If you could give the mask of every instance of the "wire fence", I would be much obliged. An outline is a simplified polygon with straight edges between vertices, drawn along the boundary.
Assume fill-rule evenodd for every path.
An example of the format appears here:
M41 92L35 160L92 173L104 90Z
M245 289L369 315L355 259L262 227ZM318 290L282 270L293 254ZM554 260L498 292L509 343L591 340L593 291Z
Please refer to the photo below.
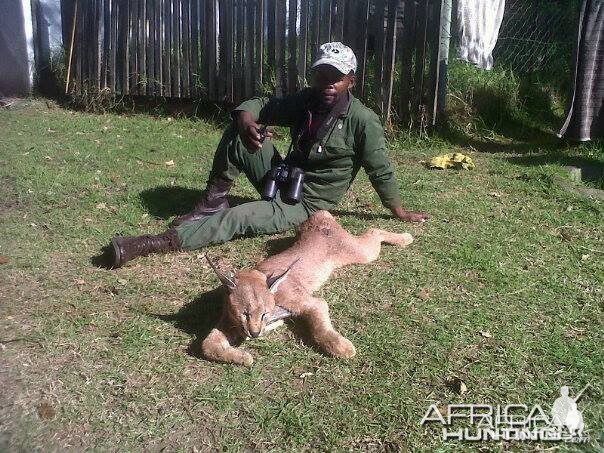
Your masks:
M553 78L563 78L569 74L574 47L577 39L578 21L582 0L505 0L505 7L496 45L493 51L494 67L511 69L518 75L525 75L536 72L546 72ZM460 41L458 18L456 16L459 0L442 0L451 5L452 11L451 17L443 18L443 30L447 30L450 23L451 57L456 59Z
M575 42L577 38L577 29L581 0L506 0L505 9L497 43L493 53L495 65L508 67L520 74L546 70L560 76L565 75L570 69L570 63Z

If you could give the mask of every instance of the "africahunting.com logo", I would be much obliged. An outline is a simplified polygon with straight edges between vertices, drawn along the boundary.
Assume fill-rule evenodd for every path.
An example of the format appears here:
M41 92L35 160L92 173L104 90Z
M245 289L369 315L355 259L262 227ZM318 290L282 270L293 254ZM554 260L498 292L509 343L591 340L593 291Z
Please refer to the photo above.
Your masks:
M491 405L485 404L454 404L439 408L435 405L430 405L421 421L420 426L436 423L442 425L442 440L483 441L526 441L530 440L543 441L562 441L578 443L588 442L589 437L582 435L585 427L582 415L576 404L588 386L582 389L574 398L569 395L569 387L563 386L560 390L560 395L554 402L549 414L544 411L540 405L529 406L524 404Z

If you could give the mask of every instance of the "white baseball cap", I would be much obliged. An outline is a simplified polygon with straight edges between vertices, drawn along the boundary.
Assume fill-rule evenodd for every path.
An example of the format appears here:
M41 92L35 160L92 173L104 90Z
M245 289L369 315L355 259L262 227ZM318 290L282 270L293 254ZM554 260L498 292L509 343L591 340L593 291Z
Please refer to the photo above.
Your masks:
M346 75L351 72L355 73L357 69L357 62L356 57L351 48L340 42L330 42L321 45L318 52L317 58L311 67L313 69L320 65L326 64L335 67L337 70Z

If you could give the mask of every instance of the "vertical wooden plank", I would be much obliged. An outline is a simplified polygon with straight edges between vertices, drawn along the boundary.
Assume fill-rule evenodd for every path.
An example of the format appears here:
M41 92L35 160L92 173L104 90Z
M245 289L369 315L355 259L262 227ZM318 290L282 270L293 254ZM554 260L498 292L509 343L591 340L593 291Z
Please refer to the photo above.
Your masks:
M190 97L190 82L189 78L190 62L190 0L181 0L181 47L182 51L181 72L181 80L182 86L181 97Z
M244 58L244 91L242 97L244 99L251 97L253 93L253 88L254 74L253 67L255 44L254 46L256 33L261 33L261 31L257 31L255 27L255 0L246 0L245 10L246 24L245 53Z
M71 91L77 94L81 94L81 66L82 40L82 25L81 21L83 16L81 10L85 7L80 0L76 0L75 21L74 46L72 66L72 78L73 82Z
M235 79L235 45L236 31L235 27L236 11L235 4L236 0L227 0L228 6L227 4L226 28L226 36L227 41L226 48L227 85L226 100L228 102L233 103L235 98L235 89L234 85Z
M138 61L137 57L138 41L137 25L138 13L138 0L126 0L129 5L129 18L128 23L129 45L129 57L126 65L128 69L129 85L129 90L127 94L132 95L139 94L137 93L138 87L138 71L137 67Z
M78 49L78 71L80 83L80 93L84 94L86 87L86 75L88 60L86 51L88 43L88 34L84 32L88 26L87 20L88 18L90 6L88 2L80 1L80 7L78 11L78 21L79 27L77 32L79 48Z
M111 23L110 4L110 0L102 0L103 22L103 32L101 70L101 88L105 90L108 86L109 68L110 49L111 41Z
M384 21L386 4L386 0L377 0L375 4L375 19L374 23L375 49L375 75L374 80L377 105L381 115L384 116L384 100L382 86L384 70L384 44L385 38Z
M423 102L424 81L427 34L428 19L427 8L428 0L421 0L418 5L417 20L417 28L415 46L415 70L411 109L411 114L413 118L420 113L420 106Z
M138 35L137 50L137 55L138 59L137 66L138 72L137 76L138 82L138 88L137 93L141 95L145 95L147 90L147 85L148 83L146 69L146 50L147 46L146 33L146 0L139 0L138 11L137 31Z
M234 85L233 98L234 102L238 102L243 99L245 87L244 86L244 59L246 30L245 1L243 0L236 0L234 3L234 18L235 22L234 29L234 43L233 47L234 53Z
M227 81L228 76L226 75L227 67L226 48L228 40L226 37L226 26L227 21L226 18L228 14L227 7L228 9L227 2L230 0L220 0L217 5L218 27L218 37L217 56L218 62L217 87L217 96L220 101L224 101L226 96L228 82Z
M218 86L220 90L218 94L220 100L228 102L233 102L233 52L234 28L233 30L234 15L233 0L224 0L219 3L219 23L220 27L219 32L220 47L219 60L219 79L221 82Z
M208 17L212 17L212 9L213 1L201 0L200 9L199 8L200 18L200 67L203 87L205 91L205 95L207 99L212 100L209 74L210 70L209 57L210 59L210 47L209 32Z
M427 111L429 114L430 125L435 125L437 118L437 95L440 67L440 54L441 48L440 43L442 22L441 21L443 5L443 0L435 0L430 2L429 33L428 31L430 52L428 86Z
M96 92L96 74L97 70L96 66L97 60L97 52L99 35L97 28L98 23L97 20L97 0L91 0L88 5L89 13L87 16L87 53L88 61L87 70L88 88L92 93Z
M153 96L161 96L163 88L163 53L164 49L163 16L163 9L162 0L153 0L155 3L155 25L154 29L155 39L155 83L153 89Z
M309 55L311 59L315 58L317 52L321 42L320 31L320 26L322 19L321 0L312 0L311 16L310 21L310 44Z
M255 45L254 56L255 60L254 69L254 90L256 94L261 94L262 90L264 73L263 74L264 58L264 32L265 28L264 13L264 8L265 4L264 0L255 0L255 28L256 32L255 39Z
M117 67L118 37L118 7L117 0L106 0L110 5L111 24L110 39L110 46L108 80L108 85L112 93L116 93L116 85L118 76Z
M323 10L325 15L323 20L323 24L320 44L331 41L332 30L333 22L333 14L334 4L336 0L323 0Z
M385 44L384 67L384 74L382 86L383 92L382 97L384 100L384 121L386 125L390 125L390 120L392 100L392 94L394 79L394 75L396 51L396 37L397 27L396 21L398 0L388 0L388 18Z
M325 30L329 29L330 14L329 16L330 0L314 0L315 4L315 9L316 15L314 20L316 28L317 33L315 37L315 47L314 52L317 52L321 44L325 42Z
M119 42L120 40L119 48L120 52L118 60L120 75L120 94L125 95L129 95L129 67L128 63L129 57L129 29L130 3L127 1L122 1L120 4L119 16L120 20L119 25Z
M369 0L359 0L357 4L357 10L355 14L356 19L354 22L358 27L358 39L356 40L355 53L357 57L357 63L356 92L359 97L364 100L366 91L365 89L366 79L367 51L367 44L369 24L369 10L370 4Z
M96 30L95 63L95 68L96 72L95 76L96 82L96 88L97 92L100 92L102 85L102 75L104 40L104 34L103 23L104 17L103 0L96 0L96 24L95 28Z
M286 7L285 0L277 0L277 4L275 20L275 55L276 85L276 96L283 96L285 92L286 88L285 62L286 40Z
M276 27L276 0L267 0L267 59L268 65L271 71L276 74L276 50L275 45L276 37L275 33Z
M297 79L297 87L300 88L304 87L306 82L308 42L309 22L309 0L300 0L300 22L298 46L297 67L298 76Z
M416 31L416 19L417 9L415 0L405 0L403 14L403 29L401 35L401 54L402 70L400 75L401 81L399 115L403 126L407 126L411 120L410 113L411 91L413 67L413 54L414 42Z
M162 0L164 8L163 9L164 13L163 18L163 60L162 64L163 78L163 87L162 94L166 97L172 97L172 20L172 0Z
M344 29L344 21L346 10L346 0L332 0L332 22L331 41L343 41ZM350 2L351 5L354 2Z
M358 37L362 32L363 24L356 22L358 10L363 4L365 0L360 0L355 2L351 2L346 5L344 13L343 26L343 35L342 42L355 50L357 46Z
M191 36L190 53L189 80L190 86L190 97L199 97L199 92L198 88L200 83L199 52L199 4L198 0L190 0L190 38Z
M292 93L296 91L298 82L297 63L298 54L297 49L297 39L296 26L298 11L298 4L297 0L289 0L287 33L288 52L287 75L287 92Z
M217 15L216 0L206 0L208 3L208 13L206 19L206 27L207 33L205 34L207 42L207 50L208 54L207 59L208 83L209 99L214 100L218 100L216 81L217 53L216 55L217 30L216 25Z
M146 95L153 95L155 80L155 67L154 63L155 45L155 35L154 31L155 27L155 20L154 22L155 11L154 0L146 0L145 36L146 42L145 57L146 63L145 67L146 79Z
M87 62L85 70L86 70L86 78L87 88L90 93L95 93L95 79L96 67L95 69L96 57L95 50L97 46L98 38L98 34L95 33L96 15L96 2L93 0L87 4L88 12L86 19L86 27L85 31L86 37L86 50L85 48Z
M181 0L172 0L172 77L172 97L180 97L181 89L181 12Z

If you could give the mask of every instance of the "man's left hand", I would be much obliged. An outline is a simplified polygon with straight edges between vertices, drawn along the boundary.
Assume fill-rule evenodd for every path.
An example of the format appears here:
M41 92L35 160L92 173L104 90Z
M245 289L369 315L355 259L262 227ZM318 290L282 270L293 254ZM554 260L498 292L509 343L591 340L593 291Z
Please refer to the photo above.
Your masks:
M397 208L392 208L392 212L394 216L403 221L412 222L425 222L429 217L428 213L421 212L407 211L401 207L395 207Z

